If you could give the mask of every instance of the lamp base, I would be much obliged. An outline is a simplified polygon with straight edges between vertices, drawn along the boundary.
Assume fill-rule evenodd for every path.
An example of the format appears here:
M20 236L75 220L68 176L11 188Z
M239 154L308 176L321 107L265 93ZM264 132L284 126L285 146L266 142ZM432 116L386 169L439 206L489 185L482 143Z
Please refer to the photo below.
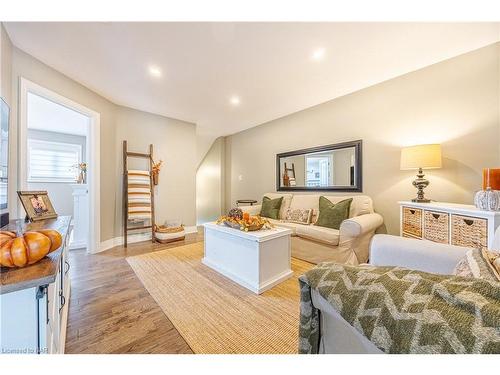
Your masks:
M417 188L417 197L413 199L412 198L412 202L425 203L429 203L431 199L426 199L424 196L424 189L429 185L429 181L423 177L425 177L422 168L419 168L417 175L417 177L413 182L412 184Z
M419 203L429 203L432 201L429 199L424 198L424 199L415 198L411 200L412 202Z

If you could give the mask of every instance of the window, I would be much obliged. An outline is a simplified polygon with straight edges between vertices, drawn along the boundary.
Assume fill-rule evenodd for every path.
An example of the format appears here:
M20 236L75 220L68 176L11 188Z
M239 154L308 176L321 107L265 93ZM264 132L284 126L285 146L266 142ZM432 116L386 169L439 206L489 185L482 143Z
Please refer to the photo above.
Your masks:
M32 139L28 139L28 182L76 182L78 171L77 165L82 161L82 145L65 143L59 143Z

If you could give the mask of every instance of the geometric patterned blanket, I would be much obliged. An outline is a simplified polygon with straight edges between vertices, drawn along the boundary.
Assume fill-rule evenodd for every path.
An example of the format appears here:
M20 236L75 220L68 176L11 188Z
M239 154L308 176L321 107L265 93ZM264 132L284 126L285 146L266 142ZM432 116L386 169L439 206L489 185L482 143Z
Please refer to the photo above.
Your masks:
M319 321L319 311L313 305L311 299L311 289L315 290L332 305L335 310L352 326L385 353L500 353L500 282L473 278L432 274L398 267L379 267L368 265L352 266L328 262L320 264L303 275L299 279L301 294L299 340L299 353L318 353L320 336Z

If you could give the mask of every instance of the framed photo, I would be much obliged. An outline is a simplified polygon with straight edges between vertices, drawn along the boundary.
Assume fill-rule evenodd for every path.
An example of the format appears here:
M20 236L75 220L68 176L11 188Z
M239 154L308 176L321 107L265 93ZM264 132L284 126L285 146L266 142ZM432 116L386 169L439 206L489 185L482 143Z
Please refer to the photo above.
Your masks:
M35 221L54 218L57 218L57 215L52 205L48 195L47 191L17 191L18 195L25 210L27 219L30 221Z

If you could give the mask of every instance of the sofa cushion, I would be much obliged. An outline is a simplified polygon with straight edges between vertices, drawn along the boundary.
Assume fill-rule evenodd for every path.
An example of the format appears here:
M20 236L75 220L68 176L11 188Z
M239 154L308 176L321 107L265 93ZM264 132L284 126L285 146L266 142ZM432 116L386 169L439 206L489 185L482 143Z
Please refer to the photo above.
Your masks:
M340 226L343 221L349 218L350 206L353 198L346 199L335 204L329 200L322 196L319 199L319 207L320 207L318 220L314 225L340 230Z
M302 237L330 245L335 246L339 245L339 230L323 227L312 225L303 225L297 224L296 231L296 235Z
M278 198L283 197L283 199L280 210L279 215L279 219L283 219L285 217L285 213L286 211L290 206L292 199L293 195L291 194L271 193L267 193L263 195L266 196L271 199L275 199Z
M374 212L371 197L364 195L341 196L327 195L323 196L334 204L346 199L352 198L352 202L350 207L349 218L355 217L360 215L369 214ZM295 194L290 196L290 200L289 207L293 209L313 209L313 214L311 222L315 223L318 217L319 209L319 194ZM284 213L288 207L288 205L284 210L283 203L281 211L283 214L279 218L284 218ZM272 200L274 196L268 195Z
M264 217L275 219L279 219L279 214L282 203L283 197L272 199L266 196L264 196L262 201L262 205L260 214L263 218Z
M269 222L274 225L278 227L281 227L286 228L291 230L293 236L297 235L296 230L299 227L305 227L305 225L295 223L280 221L282 220L269 219Z

